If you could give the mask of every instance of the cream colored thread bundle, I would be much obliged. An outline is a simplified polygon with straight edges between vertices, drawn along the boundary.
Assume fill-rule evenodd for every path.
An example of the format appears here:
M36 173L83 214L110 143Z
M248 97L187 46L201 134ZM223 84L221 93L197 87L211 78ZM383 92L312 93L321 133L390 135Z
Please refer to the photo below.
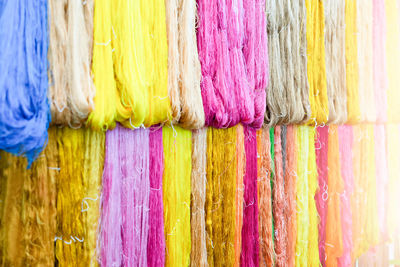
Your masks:
M69 125L74 127L79 126L85 121L89 113L94 107L93 100L95 93L95 89L91 74L91 65L93 25L93 0L88 1L84 4L80 1L54 0L49 1L50 25L50 43L49 50L50 72L50 85L48 96L51 103L52 124L58 124Z

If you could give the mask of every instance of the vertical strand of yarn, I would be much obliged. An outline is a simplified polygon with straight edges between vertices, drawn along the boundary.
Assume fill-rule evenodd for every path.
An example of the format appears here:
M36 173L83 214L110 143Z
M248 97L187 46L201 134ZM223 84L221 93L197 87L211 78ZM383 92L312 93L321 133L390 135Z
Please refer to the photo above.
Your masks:
M298 149L297 140L297 126L289 125L291 126L287 126L286 143L286 166L284 175L285 187L285 193L287 200L286 212L287 216L287 260L286 262L288 266L294 266L296 256L295 252L296 246L297 224L296 219L296 209L297 207L296 198L297 168L297 147Z
M50 44L49 49L50 73L50 84L49 97L51 104L52 123L57 124L80 126L81 122L85 120L90 112L93 108L93 99L95 91L91 74L91 40L93 32L92 24L93 16L93 7L94 1L88 1L85 3L74 1L69 2L65 1L49 1L51 23L50 24Z
M309 121L310 125L319 124L323 124L327 122L329 117L329 108L327 92L327 87L325 63L325 55L324 32L325 23L324 18L324 10L323 1L317 1L307 0L305 1L307 13L306 25L307 47L307 74L309 85L309 94L311 110L311 117Z
M374 95L373 78L373 43L372 41L373 5L372 1L357 1L357 46L359 71L359 95L360 105L361 121L366 122L376 122L376 111Z
M241 266L259 266L259 241L258 218L258 208L257 185L257 149L256 130L245 126L244 131L244 143L246 154L246 172L244 176L244 191L243 214L242 243Z
M23 155L28 158L28 168L43 149L48 138L47 131L50 120L49 106L47 97L48 85L47 69L48 35L48 18L47 14L48 8L46 0L30 1L19 0L3 2L1 6L0 25L0 46L4 49L0 51L1 72L0 77L0 149L18 155Z
M297 134L298 149L297 154L298 161L297 168L297 182L296 186L297 190L296 198L297 208L297 230L296 249L295 253L296 257L295 263L296 267L303 266L308 266L308 239L309 235L310 221L308 199L308 192L309 188L308 183L308 178L309 144L308 130L307 126L299 126Z
M236 153L237 135L237 127L226 129L219 129L209 128L207 135L207 158L206 213L207 247L208 261L210 266L234 266L235 260L236 223L236 207L235 207L237 188L236 189L237 159Z
M114 79L113 52L112 39L116 37L112 32L113 28L111 18L111 14L112 6L110 1L102 0L97 0L94 5L93 28L93 48L92 67L93 81L96 88L96 93L94 97L94 103L95 107L90 114L88 118L88 124L94 129L98 130L102 129L105 130L115 128L115 121L117 117L117 105L119 101L119 96L116 88L116 84Z
M345 0L333 1L329 1L325 0L324 3L325 25L325 43L327 89L329 105L329 116L328 123L345 123L347 119L346 93L345 50Z
M352 214L351 197L354 189L352 156L353 144L353 133L352 126L347 125L343 125L338 127L339 147L339 152L341 171L341 175L343 179L344 185L344 193L340 196L341 200L340 211L341 209L341 215L340 213L342 232L343 252L342 256L338 260L338 266L350 266L352 263L351 255L351 251L353 246L352 223Z
M319 241L319 258L322 266L326 266L325 260L326 258L325 248L326 232L326 222L328 198L329 197L328 192L328 138L329 126L323 127L317 127L317 135L315 139L315 147L316 159L318 178L318 185L319 185L315 198L316 205L319 217L318 231Z
M398 73L400 58L400 51L398 48L400 44L400 34L399 11L398 11L400 7L398 1L394 0L385 0L386 29L387 30L386 41L386 69L388 77L387 100L387 116L389 122L400 123L400 107L397 100L400 98L400 90L398 90L398 86L400 83L400 77Z
M207 256L206 235L205 209L206 195L206 187L207 181L206 177L207 155L207 128L201 128L203 129L196 130L192 132L192 169L191 182L192 186L191 225L191 237L192 241L190 265L194 267L197 266L208 266Z
M346 76L347 98L347 123L355 123L361 120L361 116L360 112L359 87L359 80L357 52L357 0L345 0L345 46L346 68Z
M162 181L163 177L164 165L163 139L162 134L162 128L152 128L149 133L149 172L150 184L149 207L149 230L147 246L147 264L152 267L160 266L164 266L165 262L165 245L164 224L163 201Z
M137 129L133 131L129 129L118 127L119 133L119 151L120 171L118 174L122 177L121 201L122 211L122 226L121 230L123 249L123 265L128 266L147 266L147 246L149 226L149 198L150 190L149 167L149 129Z
M308 197L309 219L309 223L308 250L307 259L308 266L313 266L315 267L320 266L319 256L318 241L318 215L315 200L314 198L318 187L318 178L316 162L315 145L315 128L311 127L307 127L309 141L308 142L309 146L308 167Z
M273 192L273 206L274 230L274 238L275 242L274 245L276 258L275 265L278 266L283 266L286 264L287 256L286 258L287 242L287 226L285 223L285 197L284 193L285 189L285 185L283 173L283 159L282 155L281 134L281 126L276 126L274 129L274 159L275 171Z
M386 225L387 221L386 215L388 199L387 197L388 195L387 193L389 189L388 186L388 171L386 141L386 134L385 125L380 124L376 124L374 127L374 137L375 149L376 157L375 155L376 173L376 183L377 205L378 209L379 229L379 241L382 242L386 241L387 237L387 229Z
M337 266L338 260L343 255L343 247L341 217L341 196L344 192L344 187L341 172L341 168L339 152L339 146L338 125L332 125L329 127L328 154L328 189L326 229L326 241L325 245L326 257L326 266Z
M205 122L205 117L201 95L200 85L201 77L201 69L197 47L196 32L197 5L195 0L179 0L179 15L178 24L179 40L178 44L179 48L179 59L180 77L179 84L180 90L181 108L182 112L180 117L179 124L186 128L199 128L203 126Z
M270 175L270 181L271 193L270 197L271 205L271 210L272 230L272 236L273 246L275 250L275 225L275 223L273 215L273 194L275 175L275 154L274 129L272 126L270 129L269 127L269 132L270 152L270 164L271 168ZM273 258L274 256L274 262L275 260L275 252L274 250Z
M166 257L165 266L188 266L190 263L191 239L190 212L191 200L191 163L192 145L191 141L192 135L191 131L185 130L179 127L172 128L168 127L163 127L164 164L163 185L164 225L166 240Z
M373 21L372 25L373 57L373 74L374 92L377 121L382 123L387 121L387 86L386 55L386 50L385 48L387 35L386 34L386 25L385 4L385 0L373 0Z
M101 202L101 215L98 242L98 248L100 252L100 262L102 266L121 266L123 259L122 248L123 250L121 233L122 221L122 208L121 204L122 196L122 176L119 175L120 170L119 149L119 126L118 128L107 132L106 134L105 147L105 156L103 176Z
M271 185L270 181L271 167L271 160L269 134L269 128L264 127L257 131L257 137L258 169L258 182L257 189L258 187L259 213L259 244L260 250L259 254L260 260L260 266L272 266L274 263L274 258L273 235L272 226Z
M246 171L245 167L246 165L246 159L244 143L244 131L243 126L239 124L236 128L237 129L236 140L236 155L237 159L236 178L236 191L235 202L236 210L235 233L235 261L234 266L239 267L240 265L240 258L242 247L242 238L243 214L244 188L243 178Z

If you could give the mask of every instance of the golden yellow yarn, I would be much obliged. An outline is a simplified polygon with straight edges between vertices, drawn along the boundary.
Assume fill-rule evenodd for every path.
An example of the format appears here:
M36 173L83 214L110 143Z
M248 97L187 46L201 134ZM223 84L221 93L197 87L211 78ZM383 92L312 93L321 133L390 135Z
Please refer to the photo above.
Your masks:
M235 260L236 206L235 208L236 196L236 166L237 164L236 149L237 127L222 129L209 128L207 138L207 176L206 199L206 216L207 246L208 260L209 266L234 266Z
M69 128L58 129L57 137L59 156L59 173L57 177L57 212L56 255L58 261L61 266L97 266L96 244L99 215L100 189L104 158L104 133L100 132L93 132L87 129L74 130Z
M400 95L400 77L399 73L400 65L400 48L399 50L400 43L399 4L397 0L385 0L386 26L386 66L388 78L387 103L388 113L388 121L397 123L400 122L400 107L399 103Z
M311 110L311 117L308 123L312 125L319 124L324 124L328 121L329 113L329 107L327 93L327 83L326 78L325 57L324 30L325 25L323 1L306 0L307 20L306 25L307 47L307 74L309 85L309 94Z
M164 164L163 185L164 224L166 243L165 266L189 266L190 262L191 244L191 229L190 218L191 196L191 162L192 146L191 141L192 135L191 131L176 126L173 128L163 127Z
M357 0L345 0L345 24L346 38L345 45L346 49L345 53L346 59L346 75L347 97L347 110L348 114L347 121L349 123L355 123L361 120L360 108L358 80L359 80L358 67L357 40Z

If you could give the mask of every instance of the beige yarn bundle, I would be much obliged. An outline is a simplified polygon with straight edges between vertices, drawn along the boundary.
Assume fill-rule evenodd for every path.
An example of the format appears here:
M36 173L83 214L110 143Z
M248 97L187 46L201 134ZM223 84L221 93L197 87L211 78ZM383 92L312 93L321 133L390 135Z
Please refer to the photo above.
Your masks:
M205 118L200 87L201 73L201 69L198 56L196 36L196 0L166 0L167 38L168 36L168 89L171 105L173 122L185 128L192 129L196 129L201 128L204 124Z
M327 84L327 90L329 105L329 114L328 123L337 124L341 124L347 122L347 96L345 74L346 69L345 52L345 0L339 0L335 1L325 0L324 3L325 25L325 49Z
M306 44L305 27L306 19L304 2L291 0L286 2L278 0L267 0L266 5L268 25L268 35L270 79L267 95L267 108L265 120L268 125L300 123L307 120L310 115L310 107L308 99L308 91L306 65Z
M89 113L93 108L93 98L95 93L95 89L91 75L91 66L93 23L93 10L94 0L89 0L85 1L49 0L50 28L50 42L49 51L50 71L49 75L50 84L48 96L51 103L52 124L68 125L72 127L80 127L87 117Z

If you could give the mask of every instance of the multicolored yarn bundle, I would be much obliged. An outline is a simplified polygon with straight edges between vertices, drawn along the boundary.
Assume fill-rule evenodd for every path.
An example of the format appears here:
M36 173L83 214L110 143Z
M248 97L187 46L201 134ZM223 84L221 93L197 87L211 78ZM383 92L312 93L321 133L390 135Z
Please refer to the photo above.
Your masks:
M357 266L386 266L397 263L400 249L400 217L397 213L400 193L400 118L398 65L400 61L400 2L396 0L283 1L279 0L118 0L112 1L0 0L0 97L0 191L0 266Z

